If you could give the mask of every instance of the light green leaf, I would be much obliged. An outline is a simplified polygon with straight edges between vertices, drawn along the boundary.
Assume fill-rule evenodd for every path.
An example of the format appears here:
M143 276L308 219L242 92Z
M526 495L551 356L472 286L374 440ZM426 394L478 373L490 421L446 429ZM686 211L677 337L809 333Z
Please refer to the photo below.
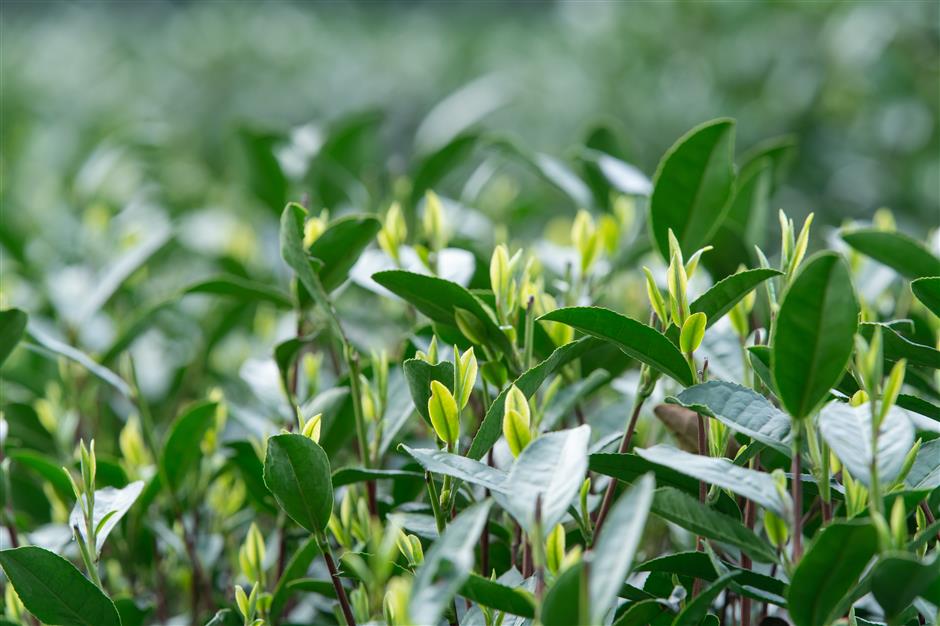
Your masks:
M206 432L215 425L218 406L215 402L201 402L191 406L176 419L164 444L160 460L170 489L175 492L179 490L187 476L203 456L200 444Z
M583 425L576 428L544 434L533 441L524 449L511 468L501 489L493 492L493 498L529 532L533 529L537 499L541 498L541 527L543 535L547 535L554 525L560 521L577 495L588 467L587 449L590 436L590 426Z
M881 230L873 228L845 230L841 234L842 239L857 251L893 269L903 276L912 279L923 277L940 276L940 259L922 243L902 233Z
M847 365L853 350L859 310L849 270L843 259L835 253L825 252L813 256L803 267L785 294L777 319L777 324L772 340L771 368L779 398L790 415L798 419L807 417L828 396L830 389L838 383Z
M628 355L671 377L684 386L693 385L694 379L690 366L676 346L660 332L638 321L601 307L570 307L555 310L539 318L540 320L560 322L568 325L580 331L613 344Z
M791 420L787 415L778 409L763 396L751 389L737 384L719 381L711 381L685 389L674 398L667 398L667 402L676 403L699 413L713 417L738 432L771 447L787 456L791 455Z
M21 600L29 611L46 624L66 626L121 626L121 620L113 602L96 586L68 561L50 551L34 546L27 546L0 551L0 564Z
M775 549L735 518L723 514L684 492L670 487L656 489L651 510L658 516L696 534L737 547L757 561L768 563L773 563L777 561Z
M650 201L650 222L652 237L662 256L669 259L668 233L670 229L674 232L685 257L708 244L720 225L728 209L734 186L734 120L722 118L703 123L692 129L677 141L662 158L653 179L654 188Z
M646 474L626 490L612 506L605 524L592 549L594 556L591 565L588 592L590 611L592 623L601 623L615 601L629 571L642 536L652 501L655 481L651 474Z
M443 534L433 545L415 575L408 605L409 616L415 624L436 624L452 599L465 583L474 566L474 550L477 545L491 506L491 501L487 500L468 507L449 523Z
M870 487L870 469L872 460L871 419L871 406L867 403L856 407L837 401L824 406L819 413L819 428L823 437L854 478ZM878 440L877 463L879 480L886 485L892 484L901 471L906 457L914 443L914 429L903 408L892 407L882 423Z
M144 487L144 482L137 480L122 488L106 487L95 491L93 518L96 537L96 554L100 554L102 548L108 536L138 498ZM69 518L69 525L79 530L86 544L90 544L84 520L84 516L80 504L76 501Z
M737 466L725 458L712 458L686 452L661 444L645 449L637 449L636 454L651 462L663 465L688 476L729 490L738 495L747 498L768 509L784 519L788 518L791 505L788 498L778 492L771 474Z
M333 493L329 460L323 449L309 438L296 434L284 434L269 437L264 465L264 481L282 509L296 522L312 533L322 532L328 524L333 506Z
M796 626L826 626L842 614L837 614L844 597L853 590L869 562L878 550L878 536L874 526L867 523L847 522L834 522L822 530L803 556L792 576L787 598L790 615Z

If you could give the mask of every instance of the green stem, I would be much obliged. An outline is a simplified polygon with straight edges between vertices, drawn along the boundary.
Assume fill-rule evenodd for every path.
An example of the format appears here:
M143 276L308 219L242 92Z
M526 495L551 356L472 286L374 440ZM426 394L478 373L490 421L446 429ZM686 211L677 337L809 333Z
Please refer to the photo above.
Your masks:
M333 586L340 604L343 614L348 626L356 626L356 624L347 595L340 579L333 555L331 547L325 533L321 530L316 533L315 537L319 548L322 552L328 568Z
M437 490L430 472L425 472L425 479L433 513L439 535L442 534L446 526L446 522L441 510Z
M795 419L793 423L792 440L792 493L793 515L793 550L792 561L794 566L798 563L802 555L802 518L803 514L801 476L802 469L801 464L802 434L803 425L801 420Z

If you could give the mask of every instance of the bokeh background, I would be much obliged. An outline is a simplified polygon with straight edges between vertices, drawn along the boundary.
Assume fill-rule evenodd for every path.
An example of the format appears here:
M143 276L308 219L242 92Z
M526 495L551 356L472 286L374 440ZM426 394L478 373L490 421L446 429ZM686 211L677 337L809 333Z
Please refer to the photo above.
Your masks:
M219 272L284 281L277 251L277 215L286 200L305 198L315 210L383 212L394 198L403 201L411 219L425 186L467 209L457 220L469 247L485 265L494 239L564 237L579 203L579 185L565 187L567 174L582 174L584 144L611 153L651 177L663 152L687 129L714 116L736 117L738 155L766 139L792 134L798 152L771 202L797 219L815 210L814 248L820 246L827 226L870 218L879 206L893 208L899 228L921 238L940 223L940 5L936 1L834 2L242 2L3 2L2 6L0 235L2 304L29 310L33 327L47 324L52 332L105 360L138 314L195 279ZM184 363L192 356L194 335L212 333L185 315L164 319L133 346L141 359ZM245 349L220 350L218 361L239 364ZM531 166L534 154L555 157L541 176ZM601 211L610 209L608 198L587 196Z

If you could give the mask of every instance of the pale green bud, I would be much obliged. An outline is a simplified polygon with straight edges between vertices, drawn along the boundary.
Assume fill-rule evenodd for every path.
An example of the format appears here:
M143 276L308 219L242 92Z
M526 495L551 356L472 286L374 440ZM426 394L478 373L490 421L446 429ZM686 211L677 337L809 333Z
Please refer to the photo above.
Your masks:
M578 211L572 226L572 240L580 256L582 274L587 273L599 256L600 249L598 232L591 215L588 211L582 209Z
M786 544L788 540L789 534L787 523L782 519L769 510L764 510L763 522L764 528L770 542L778 549L782 549Z
M609 214L603 214L598 221L598 237L602 248L609 255L614 255L617 251L620 239L620 227L616 218Z
M444 384L434 379L431 383L431 396L428 401L428 410L433 428L440 439L449 446L455 444L459 439L459 411L455 400L450 390Z
M902 485L911 470L922 445L922 439L918 438L906 455L900 471L894 482L895 485Z
M503 432L511 452L514 457L518 457L519 455L531 441L531 434L529 428L529 420L516 410L509 409L504 412L503 427Z
M306 437L319 444L321 434L322 418L322 413L318 413L309 419L305 420L301 429L301 434Z
M304 233L303 244L304 248L309 248L323 233L327 229L329 222L329 211L324 208L319 217L312 217L307 220L304 225Z
M707 246L696 251L685 264L685 270L688 277L691 278L694 274L698 266L701 257L704 253L712 250L714 246Z
M687 295L687 275L680 255L677 251L671 258L667 274L667 284L670 297L670 306L672 317L672 321L681 328L690 313Z
M478 366L472 346L461 355L457 347L454 345L454 374L455 372L454 386L455 390L454 394L458 409L462 410L467 404L476 381L478 372Z
M121 452L122 458L127 465L135 470L148 466L152 463L152 458L146 445L143 438L138 417L136 415L129 418L119 434L119 447Z
M385 252L397 262L399 259L399 248L406 240L408 231L406 222L399 202L394 202L387 211L382 229L378 234L377 239L380 246Z
M433 335L429 345L428 352L426 353L420 350L416 352L415 358L422 360L434 366L438 361L438 349L436 335Z
M665 303L661 293L649 268L644 266L643 268L646 279L646 286L648 298L653 311L664 326L668 323L669 318Z
M883 390L880 408L879 424L882 422L894 405L903 386L906 369L906 360L901 358L892 368Z
M691 315L686 319L681 328L680 339L680 348L684 354L692 354L700 346L703 339L707 323L707 317L703 312L698 312Z
M505 401L505 410L516 410L528 425L530 421L530 409L528 401L524 393L516 386L512 385L507 393Z
M546 542L546 565L551 573L556 574L559 572L565 554L566 546L566 537L564 528L561 524L557 524L548 535Z
M890 525L893 547L899 550L904 549L908 538L907 523L907 512L902 497L895 497L890 514Z
M813 220L814 214L810 213L805 220L790 256L786 273L786 281L789 282L796 272L806 253L810 228Z
M410 626L412 622L409 617L408 612L408 605L411 592L412 583L410 578L400 576L391 579L387 585L383 605L383 609L386 622L391 626Z
M424 235L430 243L432 250L436 252L446 247L449 237L442 204L437 194L428 189L426 195L422 225L424 230Z
M265 544L263 536L255 523L252 523L249 529L244 542L240 548L238 557L241 572L249 582L264 582L264 568L263 564L265 557Z

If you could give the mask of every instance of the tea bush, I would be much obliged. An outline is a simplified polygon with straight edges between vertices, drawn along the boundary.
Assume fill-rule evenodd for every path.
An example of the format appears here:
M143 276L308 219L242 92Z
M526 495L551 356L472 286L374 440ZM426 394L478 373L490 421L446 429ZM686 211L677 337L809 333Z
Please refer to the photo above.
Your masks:
M216 240L197 219L172 224L137 204L112 220L89 208L84 255L102 262L94 276L66 266L43 276L28 264L30 241L3 240L21 283L46 282L54 296L0 312L0 357L3 361L2 484L6 623L112 626L163 623L271 625L280 624L673 624L934 624L940 602L940 373L940 268L936 233L915 238L898 231L888 210L824 234L770 207L795 153L792 140L779 137L737 154L733 119L717 119L692 128L664 154L652 179L619 157L614 136L600 131L568 161L483 133L461 133L416 160L392 188L382 214L354 211L360 183L347 173L368 118L334 129L312 156L303 138L245 134L256 201L275 212L253 224L208 222L227 231ZM513 195L509 175L532 175L572 210L540 239L506 228L470 206L482 194ZM472 169L460 198L433 192L481 152L493 157ZM779 239L766 235L779 220Z

